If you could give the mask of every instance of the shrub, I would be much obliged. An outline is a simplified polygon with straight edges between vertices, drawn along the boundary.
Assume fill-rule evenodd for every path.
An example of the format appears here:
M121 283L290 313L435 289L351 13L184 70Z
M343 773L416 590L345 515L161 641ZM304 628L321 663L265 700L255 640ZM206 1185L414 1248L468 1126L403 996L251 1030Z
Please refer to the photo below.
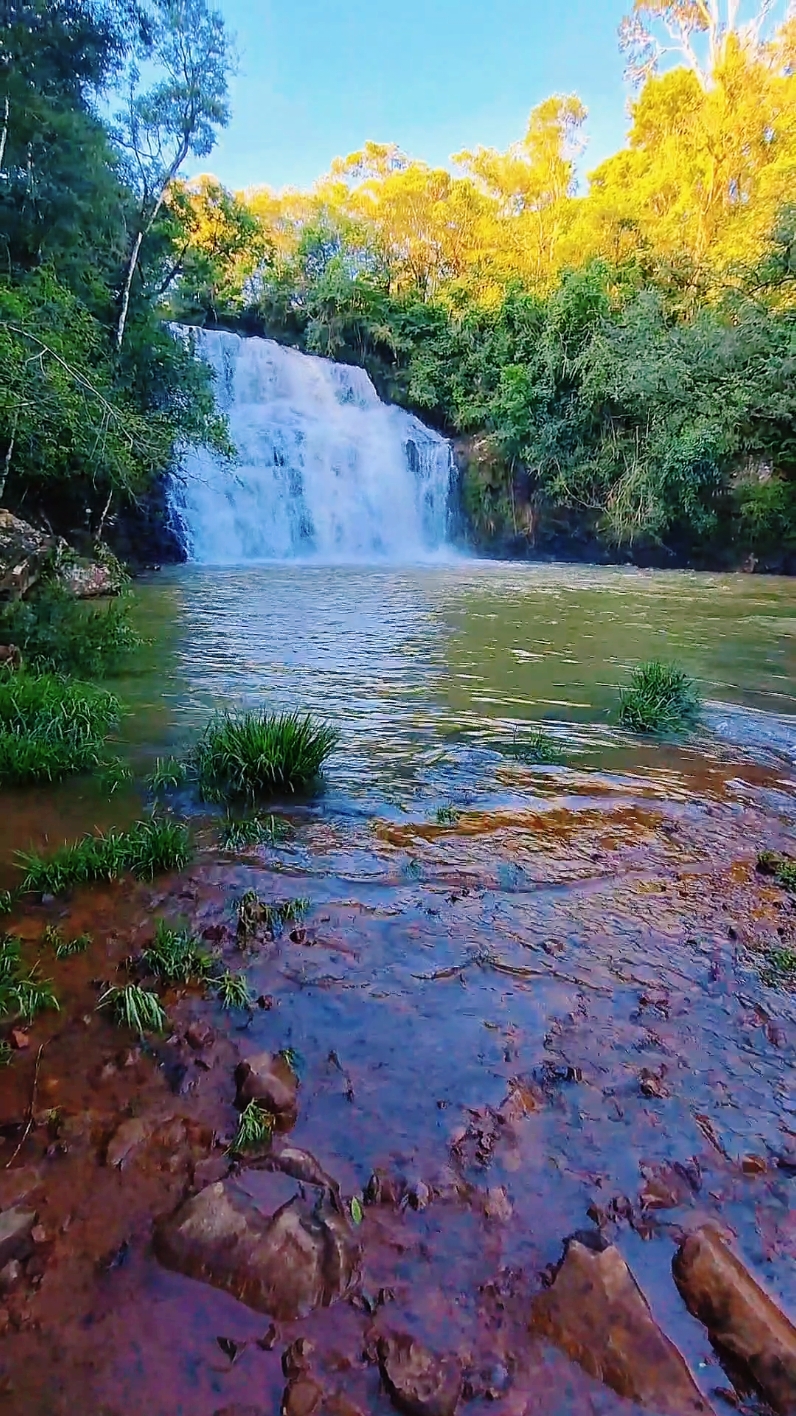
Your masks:
M188 828L183 824L169 818L152 818L136 822L128 831L112 831L104 835L90 835L75 843L67 844L48 857L32 852L17 852L17 860L25 873L21 888L24 892L60 894L72 886L116 879L128 872L140 878L152 879L156 874L184 868L191 855Z
M119 669L131 652L140 646L142 641L130 622L131 596L123 595L106 606L90 608L57 585L49 584L31 598L6 604L0 611L0 635L5 642L17 644L28 666L47 671L100 678Z
M19 672L0 675L0 784L17 785L38 782L55 782L70 774L98 769L104 762L103 738L118 721L121 711L118 700L112 694L88 684L73 682L59 675Z
M237 715L224 714L216 716L208 725L193 754L193 761L202 795L206 800L247 799L279 794L293 794L310 789L318 780L324 763L338 742L339 736L331 726L316 722L308 716L251 712Z
M641 665L634 671L630 686L621 690L619 718L622 726L641 734L661 734L682 732L694 727L700 719L701 699L694 681L678 666L652 661Z

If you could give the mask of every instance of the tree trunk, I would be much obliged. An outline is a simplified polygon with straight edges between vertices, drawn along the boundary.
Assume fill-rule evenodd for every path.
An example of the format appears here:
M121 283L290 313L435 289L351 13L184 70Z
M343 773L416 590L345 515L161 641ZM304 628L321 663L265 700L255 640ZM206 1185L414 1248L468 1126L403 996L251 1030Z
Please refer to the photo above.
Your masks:
M127 271L123 288L119 318L116 333L116 350L121 351L128 315L132 283L137 266L144 237L144 230L138 230L128 264Z
M3 496L12 460L18 423L19 413L15 411L10 441L7 449L3 464L2 476L0 478L0 499Z
M4 103L3 125L0 131L0 172L2 172L6 144L8 135L9 117L9 112L10 108L8 95L6 95Z

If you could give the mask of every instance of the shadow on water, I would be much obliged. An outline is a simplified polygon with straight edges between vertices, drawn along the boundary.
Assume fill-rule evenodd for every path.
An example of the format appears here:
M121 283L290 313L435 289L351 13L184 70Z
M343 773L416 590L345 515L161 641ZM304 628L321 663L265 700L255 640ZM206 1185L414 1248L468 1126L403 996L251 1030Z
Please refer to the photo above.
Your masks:
M796 1311L794 1175L783 1163L795 1136L796 994L770 963L796 947L793 899L754 870L758 850L787 848L793 829L794 645L789 583L741 578L470 564L402 572L289 567L171 573L141 588L141 618L153 644L121 691L134 709L123 738L138 765L187 743L212 709L240 704L306 708L332 720L344 734L321 803L291 810L295 839L232 857L219 852L212 824L195 816L200 850L189 872L153 887L117 885L28 910L13 926L34 942L48 921L95 936L88 955L51 965L63 1011L36 1024L34 1043L44 1042L32 1127L11 1170L0 1169L0 1207L26 1192L44 1229L19 1288L5 1300L7 1409L15 1415L89 1413L211 1416L227 1409L279 1410L284 1344L307 1335L323 1390L383 1416L391 1409L366 1353L384 1324L416 1333L429 1346L456 1352L468 1373L495 1372L491 1399L473 1376L471 1412L619 1415L636 1409L527 1333L530 1304L567 1235L589 1226L617 1244L717 1412L728 1383L703 1330L684 1310L670 1275L678 1235L707 1217L731 1227L746 1258L790 1312ZM406 1202L365 1207L360 1293L264 1339L268 1321L226 1294L160 1268L151 1252L152 1223L228 1167L235 1062L258 1049L290 1049L300 1073L298 1119L290 1141L314 1154L347 1196L362 1195L374 1171L389 1177ZM190 988L166 992L171 1034L140 1048L96 1013L97 992L150 936L157 915L184 919L248 979L260 1006L232 1015ZM711 703L707 728L685 745L633 742L613 726L617 685L636 661L654 656L677 658L702 680ZM85 786L6 804L4 849L130 815L141 805L131 794L109 804ZM250 887L269 900L307 897L308 919L244 952L235 937L235 901ZM0 1168L18 1145L30 1100L35 1050L18 1057L0 1083ZM518 738L542 726L562 748L564 762L528 766L508 751ZM141 1122L119 1164L109 1163L108 1142L125 1122Z

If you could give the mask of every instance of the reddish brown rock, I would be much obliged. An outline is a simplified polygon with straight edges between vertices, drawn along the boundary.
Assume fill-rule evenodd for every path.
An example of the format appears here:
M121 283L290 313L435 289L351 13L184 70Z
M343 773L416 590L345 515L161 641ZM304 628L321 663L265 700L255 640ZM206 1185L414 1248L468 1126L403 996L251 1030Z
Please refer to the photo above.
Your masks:
M408 1416L453 1416L462 1391L462 1371L456 1359L450 1356L437 1357L408 1334L394 1334L380 1338L378 1344L378 1357L383 1383L394 1405Z
M121 1168L138 1148L148 1140L152 1130L152 1125L141 1118L132 1118L123 1122L117 1129L108 1144L106 1152L106 1164L112 1168Z
M759 1285L719 1233L710 1226L704 1226L683 1241L673 1263L675 1281L689 1311L706 1326L719 1355L728 1357L734 1369L740 1368L750 1381L781 1416L796 1416L796 1328Z
M599 1253L572 1239L550 1289L537 1297L533 1304L531 1330L549 1339L595 1378L604 1382L621 1396L652 1408L662 1416L692 1416L712 1410L696 1385L679 1351L656 1324L645 1298L616 1246L609 1246Z
M309 1375L303 1375L288 1384L283 1394L281 1406L281 1416L312 1416L319 1411L324 1397L323 1389Z
M270 1215L263 1211L234 1180L227 1180L211 1185L190 1200L156 1231L155 1247L159 1260L168 1267L227 1291L251 1307L281 1321L293 1321L320 1306L327 1306L350 1290L358 1274L360 1250L346 1218L329 1204L313 1207L296 1197Z
M293 1126L297 1118L297 1098L298 1080L285 1057L264 1052L239 1063L235 1070L236 1095L235 1104L241 1111L252 1101L263 1106L275 1119L278 1129L287 1130Z

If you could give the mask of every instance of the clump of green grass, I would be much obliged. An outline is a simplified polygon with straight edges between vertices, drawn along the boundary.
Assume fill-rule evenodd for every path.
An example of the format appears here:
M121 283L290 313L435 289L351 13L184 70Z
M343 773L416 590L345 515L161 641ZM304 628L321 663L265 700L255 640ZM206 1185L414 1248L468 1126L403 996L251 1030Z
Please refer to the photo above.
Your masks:
M0 676L0 783L15 786L41 782L53 783L69 775L100 769L104 762L103 738L117 724L121 711L118 699L106 691L53 673L3 672Z
M264 902L254 890L245 893L237 904L237 930L238 938L244 940L251 938L261 929L272 935L280 933L286 924L301 921L311 908L311 902L305 898L298 898L275 902Z
M789 984L796 983L796 951L789 949L776 949L769 952L766 956L766 965L762 973L763 981L770 986L775 987L783 983Z
M115 672L142 642L131 622L131 597L124 594L107 606L91 608L58 585L48 584L26 599L5 604L0 611L0 640L18 645L28 666L49 672L96 678Z
M634 671L629 687L621 689L619 717L622 726L641 734L672 734L686 731L695 727L701 715L701 699L696 685L684 670L675 665L652 661L641 665Z
M12 892L8 890L0 891L0 916L12 913L15 901L15 898Z
M175 757L163 758L158 757L153 770L148 780L149 787L156 794L162 792L175 789L185 784L189 776L189 771L186 763Z
M217 715L207 726L193 753L192 761L202 796L209 801L248 800L283 794L291 795L311 789L318 781L325 761L338 743L339 735L330 725L317 722L308 716L262 712Z
M241 1153L258 1149L270 1143L273 1129L273 1120L269 1112L256 1102L251 1100L241 1113L237 1132L230 1148L232 1152Z
M70 939L65 939L55 946L56 959L62 960L73 957L86 951L92 944L92 936L86 932Z
M65 845L50 856L43 856L36 852L17 852L17 861L25 873L21 888L24 892L60 894L72 887L102 881L111 881L127 873L149 880L157 874L183 869L190 859L191 851L188 829L184 824L167 817L153 817L135 823L126 831L113 830L105 834L89 835L74 843Z
M213 981L221 1005L226 1009L245 1009L250 1007L253 999L245 974L241 973L234 973L227 969Z
M28 1023L40 1013L49 1009L59 1010L59 1005L51 981L40 977L38 966L27 972L23 969L21 957L21 942L16 936L4 935L0 937L0 1017L18 1017Z
M153 941L142 953L142 962L149 971L164 982L188 984L206 978L213 967L213 960L210 954L202 948L199 940L186 929L174 928L161 919L158 923Z
M759 873L773 878L777 884L790 891L796 892L796 859L786 855L768 851L761 853L758 857L756 868Z
M97 1006L99 1010L108 1010L117 1025L127 1027L141 1036L146 1032L163 1032L167 1023L167 1016L156 993L146 989L135 983L130 983L126 985L107 989L100 998Z
M275 845L289 838L294 833L289 823L274 815L261 815L257 813L240 818L227 818L222 829L220 846L226 851L237 852L256 845L263 844Z
M521 737L515 736L509 749L510 756L529 765L551 765L564 763L565 755L555 738L543 730L540 729Z
M442 807L437 810L435 818L438 825L455 825L459 820L461 815L460 811L453 807Z

